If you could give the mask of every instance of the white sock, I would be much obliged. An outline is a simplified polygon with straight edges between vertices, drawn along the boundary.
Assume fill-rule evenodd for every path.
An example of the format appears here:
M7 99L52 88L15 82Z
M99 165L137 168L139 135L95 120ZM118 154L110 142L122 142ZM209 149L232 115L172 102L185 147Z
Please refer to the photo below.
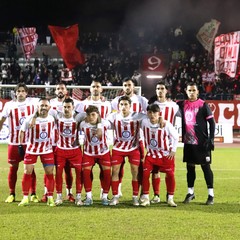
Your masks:
M118 192L121 192L121 189L122 183L119 183L118 190Z
M28 199L28 195L24 195L23 197L24 199Z
M48 187L44 187L44 195L46 195L48 193L47 188Z
M213 188L208 188L208 194L213 197L214 197L214 193Z
M149 199L149 194L142 194L141 197L141 199Z
M92 192L91 191L86 193L87 198L93 199L92 198Z
M194 192L194 187L190 188L188 188L188 193L193 194Z
M168 200L173 200L173 196L175 195L168 195Z
M60 199L62 198L62 193L57 193L57 198Z
M102 195L102 199L107 199L108 195L107 193L103 193Z
M66 195L72 194L72 188L70 189L66 189Z
M77 193L76 196L77 199L81 199L81 193Z

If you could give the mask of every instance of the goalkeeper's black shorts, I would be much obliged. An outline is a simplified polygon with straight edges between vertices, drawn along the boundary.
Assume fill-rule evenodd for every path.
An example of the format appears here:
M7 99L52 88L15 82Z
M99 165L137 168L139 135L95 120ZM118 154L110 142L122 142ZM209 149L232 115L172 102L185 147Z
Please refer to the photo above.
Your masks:
M211 151L207 151L206 148L201 145L184 144L183 153L183 162L185 162L195 164L211 164L212 160Z

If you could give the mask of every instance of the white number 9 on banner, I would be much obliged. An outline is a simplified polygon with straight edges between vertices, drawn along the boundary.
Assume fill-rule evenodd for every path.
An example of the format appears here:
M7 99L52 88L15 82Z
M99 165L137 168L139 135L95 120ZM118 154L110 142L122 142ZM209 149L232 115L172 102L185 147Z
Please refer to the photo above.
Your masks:
M161 59L155 56L152 56L148 58L148 65L149 63L148 69L152 71L156 70L160 65L161 63Z

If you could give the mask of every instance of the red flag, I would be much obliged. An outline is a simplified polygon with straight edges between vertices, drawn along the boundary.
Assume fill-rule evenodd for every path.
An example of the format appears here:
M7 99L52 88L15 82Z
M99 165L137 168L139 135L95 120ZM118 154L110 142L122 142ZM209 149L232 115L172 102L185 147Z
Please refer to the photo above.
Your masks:
M36 28L32 27L28 28L17 28L17 32L19 36L21 46L26 59L28 60L33 53L35 49L37 42L38 36L36 33Z
M78 24L76 24L66 28L57 26L51 26L49 25L48 27L57 46L62 57L65 63L69 69L73 69L75 67L80 64L83 64L85 60L83 55L77 47L76 45L78 40L79 36Z

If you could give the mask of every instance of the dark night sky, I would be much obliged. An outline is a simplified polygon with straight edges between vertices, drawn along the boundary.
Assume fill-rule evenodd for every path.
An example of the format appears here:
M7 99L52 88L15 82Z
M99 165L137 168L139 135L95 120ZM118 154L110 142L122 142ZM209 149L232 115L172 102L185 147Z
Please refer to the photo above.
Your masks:
M80 30L89 31L114 31L120 31L123 26L129 26L133 29L145 27L154 27L160 31L169 27L177 27L180 25L185 29L193 29L197 31L204 23L214 18L220 21L221 25L219 31L223 33L240 30L240 0L227 0L229 1L220 0L148 0L77 0L59 1L57 2L49 0L25 0L14 2L12 1L0 0L0 30L10 30L15 26L19 27L24 26L35 26L42 29L47 29L47 24L63 26L67 26L75 23L79 23Z

